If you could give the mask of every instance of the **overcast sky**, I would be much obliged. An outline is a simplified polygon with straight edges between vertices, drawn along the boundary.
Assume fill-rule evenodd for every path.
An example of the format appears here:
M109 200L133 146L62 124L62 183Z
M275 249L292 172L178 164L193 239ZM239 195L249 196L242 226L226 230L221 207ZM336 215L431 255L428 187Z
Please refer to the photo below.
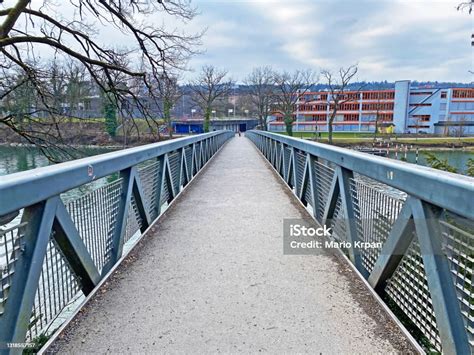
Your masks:
M233 78L240 80L253 66L270 65L277 69L314 68L327 68L332 69L358 62L360 69L359 80L393 80L406 79L471 82L473 77L468 71L473 69L474 56L470 44L474 15L457 11L456 6L460 0L277 0L194 0L193 4L198 7L200 15L188 26L189 30L207 27L207 32L203 40L205 52L192 60L189 66L196 68L204 64L211 64L227 69Z

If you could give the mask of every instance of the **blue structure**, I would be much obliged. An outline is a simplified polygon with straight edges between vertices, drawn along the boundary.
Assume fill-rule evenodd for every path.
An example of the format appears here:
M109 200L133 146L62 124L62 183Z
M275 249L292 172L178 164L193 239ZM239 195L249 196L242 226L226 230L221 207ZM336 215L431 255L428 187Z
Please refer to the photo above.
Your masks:
M255 129L258 124L258 120L253 118L235 118L230 119L211 119L210 124L210 131L227 130L235 132L245 132L249 130ZM203 127L204 121L203 119L192 119L190 120L174 121L173 125L175 133L180 134L192 134L203 133L204 131Z

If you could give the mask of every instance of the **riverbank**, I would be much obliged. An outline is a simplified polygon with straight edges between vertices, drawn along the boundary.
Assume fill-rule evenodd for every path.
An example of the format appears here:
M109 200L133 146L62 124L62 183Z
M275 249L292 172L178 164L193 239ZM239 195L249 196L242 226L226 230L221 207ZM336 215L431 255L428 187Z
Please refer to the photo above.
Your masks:
M385 139L382 141L378 141L374 142L373 138L334 139L334 143L339 146L346 147L361 146L368 147L396 149L396 147L406 146L410 146L414 148L419 148L425 150L440 150L459 149L474 150L474 137L464 137L460 139L458 138L453 139L449 137L431 138L420 138L416 139L412 138L397 138ZM323 139L321 142L325 142Z
M352 147L356 146L360 147L381 148L390 148L403 145L408 145L425 149L433 149L444 148L448 149L465 148L474 149L474 137L451 137L429 136L399 135L378 135L374 138L373 134L349 132L334 132L333 139L334 144L343 147ZM327 133L322 132L320 137L312 132L294 132L293 137L297 138L310 140L322 143L328 143ZM285 132L278 132L278 134L287 135Z
M61 139L52 137L56 132L56 128L40 125L28 127L26 132L35 131L37 136L54 142L59 146L75 148L84 147L88 147L95 148L99 147L103 148L108 147L115 149L119 149L163 141L170 139L169 136L162 133L158 134L155 130L146 130L141 126L138 131L131 127L125 136L121 130L118 130L118 136L112 137L105 131L103 122L87 122L62 122L58 123L58 129L61 134ZM0 145L5 146L31 146L33 145L24 138L7 128L0 126Z

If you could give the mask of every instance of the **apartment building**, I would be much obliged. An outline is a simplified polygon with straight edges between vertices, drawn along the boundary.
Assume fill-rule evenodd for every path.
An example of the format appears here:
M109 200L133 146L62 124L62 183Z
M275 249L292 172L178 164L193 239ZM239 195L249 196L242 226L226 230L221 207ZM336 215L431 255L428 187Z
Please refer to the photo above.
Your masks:
M394 89L382 90L350 91L346 92L344 101L349 100L341 105L334 120L333 127L334 132L374 132L376 127L379 132L410 133L426 133L450 135L474 135L474 88L416 88L410 86L410 81L396 81ZM293 128L294 132L326 132L328 128L328 119L331 113L332 105L331 95L326 91L319 92L308 92L300 98L295 107ZM269 131L285 131L285 125L281 114L276 112L269 118L268 127Z

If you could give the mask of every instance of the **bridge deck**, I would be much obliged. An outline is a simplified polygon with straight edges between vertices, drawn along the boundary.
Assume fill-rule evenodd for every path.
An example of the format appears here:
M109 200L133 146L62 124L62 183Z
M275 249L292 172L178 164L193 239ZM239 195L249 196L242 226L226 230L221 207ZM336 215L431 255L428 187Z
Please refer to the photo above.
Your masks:
M236 138L231 140L140 243L54 344L52 350L78 353L133 352L201 353L218 352L284 352L377 353L413 351L412 347L398 328L384 312L349 266L338 256L327 254L315 256L285 256L282 251L282 219L287 218L310 218L246 138Z

